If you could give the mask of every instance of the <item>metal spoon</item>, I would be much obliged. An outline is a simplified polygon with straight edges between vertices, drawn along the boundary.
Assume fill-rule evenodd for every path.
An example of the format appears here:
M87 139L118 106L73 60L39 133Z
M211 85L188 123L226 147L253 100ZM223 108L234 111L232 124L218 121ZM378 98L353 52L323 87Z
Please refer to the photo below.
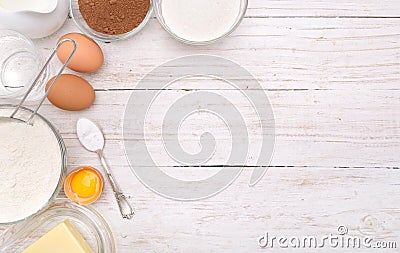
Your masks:
M117 201L122 217L126 219L131 219L134 215L134 211L119 187L114 178L109 167L106 162L103 156L103 151L105 142L103 133L97 125L93 122L86 118L82 118L77 121L77 134L81 144L89 151L97 153L100 159L102 165L106 171L107 177L111 185Z

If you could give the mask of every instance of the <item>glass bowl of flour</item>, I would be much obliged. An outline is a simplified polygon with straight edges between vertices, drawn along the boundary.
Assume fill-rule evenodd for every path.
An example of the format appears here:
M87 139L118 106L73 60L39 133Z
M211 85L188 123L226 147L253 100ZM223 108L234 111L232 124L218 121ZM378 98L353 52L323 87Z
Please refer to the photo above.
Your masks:
M66 149L63 140L58 132L51 123L38 113L34 118L31 125L13 120L8 119L16 106L8 105L0 105L0 219L0 225L9 225L29 218L46 208L57 196L62 187L66 171ZM31 115L32 111L22 106L15 117L19 119L25 120Z
M200 45L209 44L219 40L229 35L239 26L245 15L248 5L248 0L153 0L153 5L156 16L163 28L168 32L176 39L187 44Z

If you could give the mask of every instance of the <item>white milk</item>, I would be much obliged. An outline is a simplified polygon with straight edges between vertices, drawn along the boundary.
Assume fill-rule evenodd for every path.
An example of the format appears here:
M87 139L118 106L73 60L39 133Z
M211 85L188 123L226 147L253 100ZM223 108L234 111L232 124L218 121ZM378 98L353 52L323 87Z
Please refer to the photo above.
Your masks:
M163 0L161 6L164 19L166 24L175 34L184 39L192 41L209 41L217 38L229 31L235 23L240 13L241 0Z
M40 11L45 9L54 1L50 0L0 0L0 9L12 10L17 11L21 10L25 10Z

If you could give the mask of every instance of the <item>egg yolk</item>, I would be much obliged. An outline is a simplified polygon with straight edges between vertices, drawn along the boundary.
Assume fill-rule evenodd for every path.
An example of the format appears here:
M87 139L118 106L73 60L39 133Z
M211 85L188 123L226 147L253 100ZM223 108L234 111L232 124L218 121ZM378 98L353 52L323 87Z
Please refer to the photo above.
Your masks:
M71 187L72 191L80 197L83 198L87 198L92 196L95 195L98 189L99 183L99 177L95 172L88 170L79 170L73 177L71 181Z

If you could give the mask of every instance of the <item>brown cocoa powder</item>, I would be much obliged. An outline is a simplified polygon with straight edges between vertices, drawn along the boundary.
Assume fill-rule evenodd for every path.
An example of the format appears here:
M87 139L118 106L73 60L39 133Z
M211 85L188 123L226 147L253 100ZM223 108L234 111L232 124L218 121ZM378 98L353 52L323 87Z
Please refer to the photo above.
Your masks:
M94 30L103 33L111 35L123 34L129 32L138 26L145 18L150 7L150 0L78 0L79 9L88 26Z

